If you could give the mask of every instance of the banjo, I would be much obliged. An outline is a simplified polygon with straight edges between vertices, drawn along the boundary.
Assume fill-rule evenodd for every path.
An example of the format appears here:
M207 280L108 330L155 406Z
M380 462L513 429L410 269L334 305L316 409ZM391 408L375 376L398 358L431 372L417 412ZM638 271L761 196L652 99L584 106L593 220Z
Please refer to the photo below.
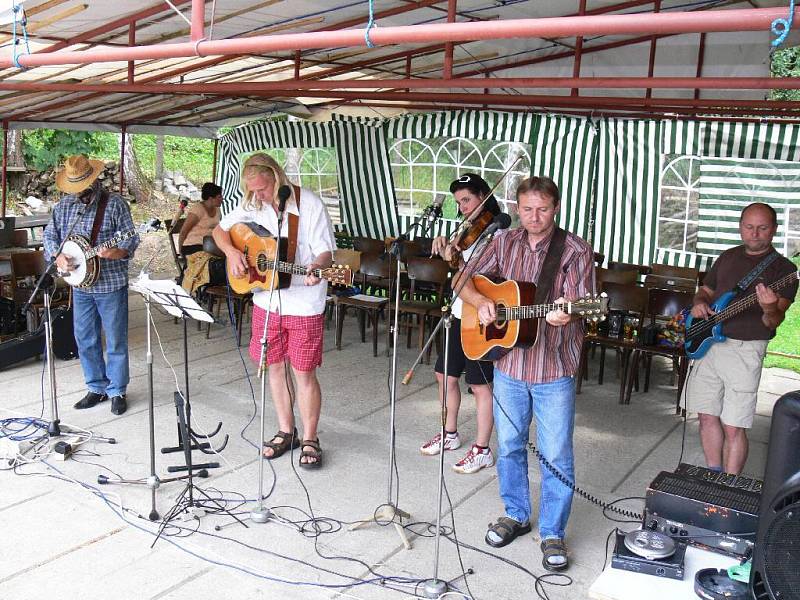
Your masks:
M68 257L72 269L68 271L59 271L59 274L68 285L78 287L89 287L96 282L100 274L100 262L97 253L104 249L114 247L137 234L158 230L162 224L154 217L136 229L125 232L118 232L110 239L96 246L92 247L88 238L82 235L74 234L68 237L63 246L61 253Z

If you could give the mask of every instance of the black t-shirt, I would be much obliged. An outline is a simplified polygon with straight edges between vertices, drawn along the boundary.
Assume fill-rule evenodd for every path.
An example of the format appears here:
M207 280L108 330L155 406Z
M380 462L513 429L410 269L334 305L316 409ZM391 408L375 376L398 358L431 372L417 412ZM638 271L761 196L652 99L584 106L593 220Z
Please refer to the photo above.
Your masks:
M745 246L741 245L723 252L718 258L704 278L703 285L715 291L711 300L716 301L721 295L731 290L765 257L766 253L755 256L746 254ZM725 336L739 340L768 340L775 336L775 331L767 328L762 321L763 311L757 301L753 306L723 323L722 330ZM783 256L779 256L764 270L746 290L739 294L738 298L743 298L755 292L755 286L759 283L770 284L797 270L794 264ZM798 289L798 280L796 279L776 292L778 296L793 301Z

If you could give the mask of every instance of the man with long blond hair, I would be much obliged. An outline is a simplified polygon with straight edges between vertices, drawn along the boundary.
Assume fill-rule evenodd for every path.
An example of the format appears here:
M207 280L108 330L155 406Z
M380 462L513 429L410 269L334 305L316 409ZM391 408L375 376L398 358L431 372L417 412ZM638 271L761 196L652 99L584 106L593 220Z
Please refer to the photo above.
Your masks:
M322 464L322 453L317 433L321 407L321 392L316 372L322 361L323 326L327 284L311 274L312 269L330 267L335 244L331 222L322 200L311 191L291 185L285 173L275 160L263 153L256 153L245 161L242 171L243 201L238 207L223 217L213 233L214 240L226 256L231 273L237 277L243 276L248 268L244 255L232 244L229 232L234 223L255 222L278 238L279 189L285 185L292 191L285 207L285 215L293 214L298 218L295 263L307 266L307 275L293 276L290 287L275 291L269 306L270 292L263 290L254 292L250 356L257 365L261 359L261 341L265 320L267 324L267 345L266 362L269 372L270 388L278 419L279 430L270 440L264 442L263 455L269 459L277 458L289 450L300 447L299 465L304 468L319 468ZM295 425L287 362L290 366L295 380L303 435L301 443ZM289 236L288 216L281 224L280 237Z

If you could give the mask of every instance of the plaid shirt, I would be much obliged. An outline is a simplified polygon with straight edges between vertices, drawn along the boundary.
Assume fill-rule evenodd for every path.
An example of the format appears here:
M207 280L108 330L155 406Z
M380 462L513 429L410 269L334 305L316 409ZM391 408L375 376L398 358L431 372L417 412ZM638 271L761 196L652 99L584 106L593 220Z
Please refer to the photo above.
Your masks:
M574 376L578 367L584 333L583 320L574 320L562 327L551 326L540 318L538 340L531 348L516 347L496 362L495 367L506 375L528 383L547 383L565 376ZM490 277L497 276L516 281L537 282L553 235L537 243L535 251L531 249L526 230L521 227L495 237L474 266L467 267L469 272L482 274ZM593 291L594 272L592 248L581 238L568 231L559 268L554 278L552 301L562 296L569 300L580 298Z
M128 251L128 258L113 260L99 258L100 275L94 285L80 289L86 293L109 293L126 286L128 282L128 263L139 243L139 237L136 235L121 242L118 247ZM44 247L48 260L53 258L69 228L83 206L75 195L67 195L60 200L53 211L53 216L44 233ZM101 244L114 236L116 232L123 233L135 229L128 205L119 194L110 193L95 245ZM98 204L94 202L86 211L74 227L72 233L90 238Z

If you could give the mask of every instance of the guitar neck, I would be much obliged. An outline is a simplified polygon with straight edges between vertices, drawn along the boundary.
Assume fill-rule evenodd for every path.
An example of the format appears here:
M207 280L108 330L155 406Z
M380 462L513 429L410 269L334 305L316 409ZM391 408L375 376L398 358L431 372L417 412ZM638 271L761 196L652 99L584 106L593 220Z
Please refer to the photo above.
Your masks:
M266 267L271 270L274 266L277 271L294 275L306 275L308 271L306 267L292 263L282 261L278 261L276 266L273 261L266 261ZM324 277L322 269L318 268L316 269L312 269L311 274L320 279Z
M101 250L114 247L137 234L137 230L132 230L125 233L117 235L106 241L92 248L87 254L87 259L96 256Z
M497 320L517 320L533 318L543 318L550 312L556 310L561 310L568 314L571 314L571 303L559 303L502 307L497 309Z
M757 304L757 295L753 293L745 297L732 303L727 307L713 316L712 319L716 322L721 322L731 318L747 310ZM796 271L787 275L773 283L767 286L773 291L777 291L784 287L796 279L800 278L800 274Z

